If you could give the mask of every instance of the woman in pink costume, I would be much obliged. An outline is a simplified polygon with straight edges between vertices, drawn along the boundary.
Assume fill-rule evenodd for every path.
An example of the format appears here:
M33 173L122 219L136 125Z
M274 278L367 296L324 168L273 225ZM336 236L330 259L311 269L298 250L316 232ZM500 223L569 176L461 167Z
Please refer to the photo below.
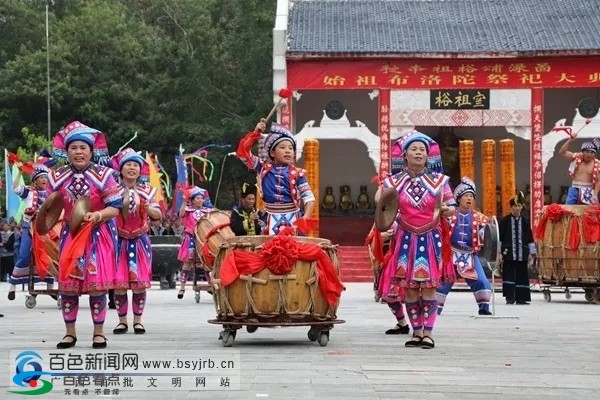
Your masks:
M436 142L420 132L411 132L404 140L402 147L405 167L399 173L386 177L383 182L383 188L394 188L398 193L398 210L392 242L391 255L382 273L380 287L382 297L386 302L399 304L405 294L408 318L413 328L413 338L406 343L406 347L420 347L429 349L435 346L432 334L437 314L436 288L445 282L454 279L448 252L450 249L442 218L452 216L455 211L455 201L446 176L427 167L429 153ZM375 196L377 202L381 194L382 187Z
M155 198L156 194L156 189L149 185L149 169L145 159L131 148L127 148L113 157L113 167L120 172L121 183L124 189L123 204L123 210L117 217L118 237L118 245L117 250L118 258L115 282L114 301L120 321L113 331L114 335L128 333L127 315L128 311L128 299L127 290L132 290L133 329L136 334L142 334L146 332L141 320L146 303L146 289L151 286L152 264L152 253L150 240L148 234L149 226L148 219L155 220L160 220L162 216L161 209Z
M186 200L179 211L179 215L184 226L184 232L180 249L178 254L178 258L183 264L180 276L180 290L177 297L180 299L184 296L186 284L189 277L190 270L199 262L196 253L195 229L198 222L205 214L213 208L208 192L204 189L194 186L184 191L184 197Z
M115 179L115 171L92 161L105 162L109 161L107 144L103 133L75 120L55 135L53 146L53 157L67 159L69 164L49 173L49 183L52 191L62 194L65 214L60 239L60 251L61 257L59 286L62 313L66 328L66 334L56 348L61 349L73 347L77 341L75 325L79 307L79 295L88 293L93 325L93 348L106 348L106 338L103 331L107 303L106 296L107 291L113 288L116 260L117 233L115 219L122 206L122 189ZM71 232L70 222L75 202L84 195L91 199L91 210L84 215L81 230L89 232L89 236L85 236L83 255L75 259L63 259L63 254L69 254L76 242ZM86 229L92 224L91 232Z

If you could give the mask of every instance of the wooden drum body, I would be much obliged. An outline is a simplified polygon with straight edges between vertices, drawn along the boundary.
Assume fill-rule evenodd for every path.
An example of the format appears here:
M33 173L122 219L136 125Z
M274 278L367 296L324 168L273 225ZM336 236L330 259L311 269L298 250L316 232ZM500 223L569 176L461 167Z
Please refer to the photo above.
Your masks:
M545 228L543 232L543 237L538 236L536 241L537 251L537 262L540 279L543 283L569 284L580 285L600 283L600 240L593 243L587 242L585 230L590 230L589 216L592 206L582 205L561 205L563 213L559 220L547 219ZM573 241L570 236L575 233L579 236L579 240ZM548 207L545 207L543 212L548 214ZM600 229L600 224L595 225ZM559 205L552 205L553 208Z
M220 277L223 260L234 250L258 253L266 242L274 238L273 236L242 236L229 239L219 252L216 258L212 275L214 298L218 320L226 322L263 322L271 324L278 323L302 323L334 321L339 301L330 308L320 289L317 262L297 260L288 274L275 276L267 267L252 275L242 275L231 284L225 287L221 285ZM328 239L304 237L291 237L295 242L312 244L320 246L334 266L335 274L339 277L340 272L336 249Z
M208 269L212 269L213 265L213 261L217 256L220 250L222 244L226 243L227 239L235 238L234 232L230 229L230 214L220 210L215 210L209 212L198 221L195 231L196 241L196 251L199 258ZM208 250L209 256L204 252ZM207 249L203 249L206 245Z

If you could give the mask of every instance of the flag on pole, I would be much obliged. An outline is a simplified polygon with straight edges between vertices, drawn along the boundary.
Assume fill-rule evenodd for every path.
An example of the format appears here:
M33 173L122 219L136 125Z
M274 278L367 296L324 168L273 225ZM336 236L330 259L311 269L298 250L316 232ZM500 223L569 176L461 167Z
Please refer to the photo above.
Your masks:
M146 152L146 161L149 167L150 172L149 177L150 185L157 190L156 195L156 201L160 206L163 213L167 210L166 200L164 194L161 182L160 174L157 170L153 160L149 152Z
M183 196L183 189L188 186L188 181L187 168L184 157L184 149L180 143L179 151L178 155L175 157L177 173L177 179L170 212L170 215L173 216L177 215L184 201Z
M14 218L17 223L21 222L26 205L17 194L13 191L13 177L17 175L19 171L17 165L10 166L8 156L8 152L5 148L5 170L6 204L6 215L7 219ZM22 175L20 175L18 185L24 185L24 181Z

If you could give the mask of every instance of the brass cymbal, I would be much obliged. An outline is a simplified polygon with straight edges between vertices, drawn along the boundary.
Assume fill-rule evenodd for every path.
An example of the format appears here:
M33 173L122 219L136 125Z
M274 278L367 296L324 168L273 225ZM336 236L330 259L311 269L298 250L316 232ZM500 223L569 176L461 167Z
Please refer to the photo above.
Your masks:
M70 226L70 230L72 235L76 235L82 225L85 214L92 210L91 199L87 196L82 196L75 202L72 213L71 217Z
M395 220L398 210L398 194L395 188L388 188L383 191L378 203L377 202L375 213L375 225L380 232L385 232L391 227Z
M35 219L35 229L39 235L44 235L48 233L60 219L64 206L64 202L62 194L59 192L52 192L47 198L42 205Z

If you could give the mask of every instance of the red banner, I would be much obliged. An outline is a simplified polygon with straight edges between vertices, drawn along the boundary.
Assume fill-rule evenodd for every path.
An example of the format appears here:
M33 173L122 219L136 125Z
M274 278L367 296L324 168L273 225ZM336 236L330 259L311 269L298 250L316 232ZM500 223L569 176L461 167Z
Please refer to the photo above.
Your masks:
M534 227L537 225L544 202L544 181L542 161L543 111L543 89L539 88L533 88L531 92L532 94L532 100L531 105L532 109L531 118L531 122L532 136L530 144L531 156L531 194L530 198L531 210L531 220Z
M380 98L379 111L379 125L380 147L380 159L379 176L382 178L391 171L390 162L391 158L390 135L390 90L385 89L380 91L379 98Z
M288 61L288 86L297 89L320 89L395 88L418 89L454 88L493 88L568 87L600 87L600 58L596 57L566 58L522 59L462 59L450 60L438 59L416 60L391 60L369 61L358 60L330 61Z

